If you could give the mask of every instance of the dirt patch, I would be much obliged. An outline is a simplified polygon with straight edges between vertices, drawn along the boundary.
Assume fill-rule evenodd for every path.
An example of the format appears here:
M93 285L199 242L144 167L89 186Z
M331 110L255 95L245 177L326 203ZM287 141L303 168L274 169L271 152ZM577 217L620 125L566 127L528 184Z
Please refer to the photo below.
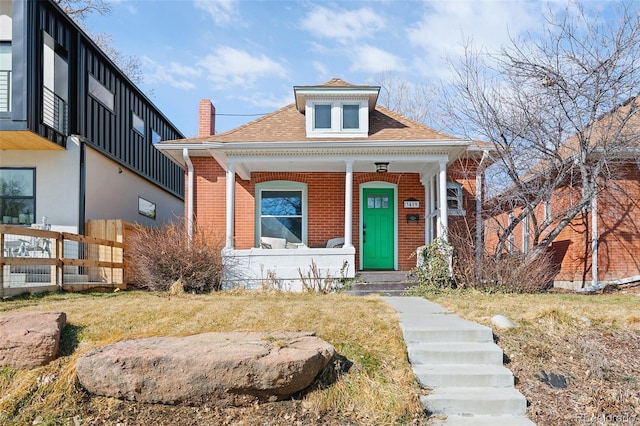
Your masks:
M527 411L529 418L539 425L640 425L640 331L619 331L584 330L554 335L537 335L533 333L502 333L498 335L499 343L509 361L506 366L512 370L517 380L517 387L526 397L530 405Z
M171 426L214 425L254 426L259 425L288 425L293 426L312 425L329 426L370 424L370 420L355 413L319 412L306 407L302 400L294 400L266 403L257 403L242 407L210 407L206 405L196 407L133 403L106 398L88 398L75 419L84 425L148 425ZM418 426L427 424L427 419L422 416L408 420L403 424Z

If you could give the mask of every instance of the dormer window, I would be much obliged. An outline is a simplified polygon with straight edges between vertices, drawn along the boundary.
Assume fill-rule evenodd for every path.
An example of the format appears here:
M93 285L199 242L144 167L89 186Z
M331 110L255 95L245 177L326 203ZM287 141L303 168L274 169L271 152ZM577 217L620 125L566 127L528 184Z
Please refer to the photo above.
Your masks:
M307 123L307 137L366 137L368 134L368 116L369 112L366 100L356 101L348 99L309 99L306 107Z
M314 107L314 129L332 129L331 120L331 111L332 107L331 104L316 104Z
M322 85L314 86L295 86L294 91L296 99L296 107L300 113L305 114L306 120L306 138L365 138L369 136L369 114L374 110L380 88L379 86L358 86L349 84L339 79L334 79Z
M357 104L344 104L342 107L342 129L360 129L359 120L359 110L360 106Z

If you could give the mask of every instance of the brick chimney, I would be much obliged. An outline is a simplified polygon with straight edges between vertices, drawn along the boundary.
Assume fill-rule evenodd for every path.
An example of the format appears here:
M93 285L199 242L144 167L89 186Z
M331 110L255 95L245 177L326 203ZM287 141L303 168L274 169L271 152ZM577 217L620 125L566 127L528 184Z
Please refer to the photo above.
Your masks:
M202 99L199 104L199 124L198 137L205 137L210 136L215 134L215 108L212 103L209 99Z

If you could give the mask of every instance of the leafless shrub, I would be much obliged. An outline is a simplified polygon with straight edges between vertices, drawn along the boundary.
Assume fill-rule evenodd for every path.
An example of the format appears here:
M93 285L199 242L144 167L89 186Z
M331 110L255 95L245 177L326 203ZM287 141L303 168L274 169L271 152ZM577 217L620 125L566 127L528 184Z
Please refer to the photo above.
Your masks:
M534 293L548 289L553 283L555 272L550 254L545 251L531 251L527 253L510 253L497 257L484 255L479 258L470 240L462 237L457 238L453 237L451 242L454 247L453 272L456 283L459 288L472 288L495 292L515 292Z
M221 240L210 235L198 226L194 224L192 239L189 243L186 235L184 223L176 221L157 229L152 229L137 225L129 245L129 254L137 285L141 288L153 291L169 291L176 282L181 282L185 292L194 293L206 293L220 290L223 267L223 263L221 254L222 244Z

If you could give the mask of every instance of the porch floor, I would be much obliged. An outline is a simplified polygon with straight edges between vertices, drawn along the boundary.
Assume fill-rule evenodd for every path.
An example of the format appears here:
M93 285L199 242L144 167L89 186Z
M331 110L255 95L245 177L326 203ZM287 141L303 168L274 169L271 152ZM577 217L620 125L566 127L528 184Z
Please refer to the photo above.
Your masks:
M410 287L415 284L409 277L410 271L359 271L356 275L356 280L351 289L345 293L360 296L374 294L379 294L385 296L400 296L406 288Z

